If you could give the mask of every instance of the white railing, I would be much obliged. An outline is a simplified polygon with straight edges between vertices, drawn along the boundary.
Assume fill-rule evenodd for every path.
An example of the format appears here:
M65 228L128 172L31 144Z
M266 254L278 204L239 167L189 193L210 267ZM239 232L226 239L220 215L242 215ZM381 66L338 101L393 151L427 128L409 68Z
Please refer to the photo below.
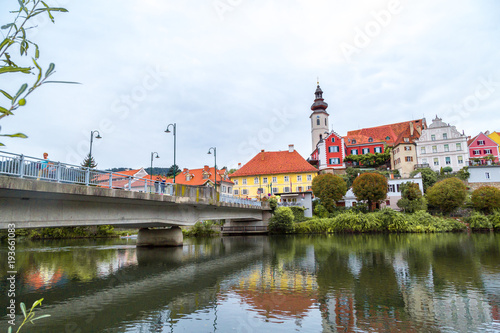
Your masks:
M260 207L263 205L260 201L250 199L246 199L240 198L225 194L221 194L220 197L220 201L229 203L242 204L255 206Z

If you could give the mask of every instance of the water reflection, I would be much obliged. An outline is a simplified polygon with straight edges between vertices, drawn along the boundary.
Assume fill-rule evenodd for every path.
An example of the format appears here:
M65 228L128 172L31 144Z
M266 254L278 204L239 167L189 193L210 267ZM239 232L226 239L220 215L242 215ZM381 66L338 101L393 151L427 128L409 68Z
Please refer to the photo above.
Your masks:
M500 236L492 234L467 234L424 235L365 235L290 237L231 237L188 241L182 248L137 248L128 240L116 240L49 242L35 242L19 245L17 254L18 286L17 300L30 304L38 298L45 297L43 312L52 314L50 319L37 323L37 332L110 332L233 331L249 332L274 331L346 332L377 331L440 332L444 331L467 332L500 330ZM6 251L1 251L0 260L6 263ZM1 289L6 288L5 276L2 276ZM0 330L7 328L1 323Z

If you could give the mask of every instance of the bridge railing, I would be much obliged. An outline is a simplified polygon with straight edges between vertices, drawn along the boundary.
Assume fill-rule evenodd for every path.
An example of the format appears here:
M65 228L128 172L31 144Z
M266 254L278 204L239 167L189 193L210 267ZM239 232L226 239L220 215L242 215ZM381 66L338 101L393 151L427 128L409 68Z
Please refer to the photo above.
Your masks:
M142 177L135 177L131 175L115 172L105 171L27 156L6 152L0 152L0 174L24 178L72 184L76 184L106 188L149 193L154 193L173 196L189 197L194 198L214 199L215 193L214 188L205 186L195 186L167 183L162 183L153 179L148 176ZM261 202L246 199L242 199L222 194L219 198L222 202L245 204L255 206L261 206Z

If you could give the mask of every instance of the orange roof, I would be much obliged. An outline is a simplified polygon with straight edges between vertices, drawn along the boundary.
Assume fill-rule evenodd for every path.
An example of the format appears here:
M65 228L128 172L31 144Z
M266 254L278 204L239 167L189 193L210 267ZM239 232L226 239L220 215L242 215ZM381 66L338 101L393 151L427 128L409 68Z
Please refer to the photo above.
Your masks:
M256 175L280 174L306 172L318 172L318 170L310 164L295 150L292 152L286 151L266 152L263 150L252 159L232 174L229 176L234 177Z
M421 134L417 131L417 127L416 127L418 123L413 122L413 135L411 134L411 130L410 126L406 127L399 135L395 141L393 146L404 143L414 143L416 139L419 139ZM406 142L405 139L409 139Z
M209 182L213 183L215 178L214 167L203 166L205 168L193 169L188 169L186 168L180 173L176 176L176 183L179 184L195 186L202 186ZM226 168L221 170L217 170L217 184L221 184L221 181L232 184L234 183L227 177L226 172Z
M427 128L424 119L417 119L398 123L390 124L369 128L365 128L348 132L344 139L347 146L363 144L384 142L391 146L397 142L399 136L407 129L409 133L410 123L413 123L416 132L416 126L419 125L421 129ZM374 140L371 143L369 140L370 138ZM352 143L354 139L356 143Z

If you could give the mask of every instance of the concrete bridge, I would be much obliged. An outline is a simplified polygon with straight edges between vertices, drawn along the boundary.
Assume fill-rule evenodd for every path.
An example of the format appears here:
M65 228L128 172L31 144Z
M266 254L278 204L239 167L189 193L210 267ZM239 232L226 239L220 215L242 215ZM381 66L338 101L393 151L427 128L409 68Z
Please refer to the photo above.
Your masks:
M213 188L175 185L173 193L180 195L164 195L153 193L130 191L106 187L81 185L21 178L9 176L0 176L0 229L7 229L10 224L14 224L16 228L37 228L112 225L117 227L140 228L137 246L173 246L182 245L182 234L179 226L193 226L197 221L220 219L226 220L225 226L258 226L265 227L271 214L268 205L253 205L241 203L220 202ZM163 229L145 229L153 227L166 227Z

